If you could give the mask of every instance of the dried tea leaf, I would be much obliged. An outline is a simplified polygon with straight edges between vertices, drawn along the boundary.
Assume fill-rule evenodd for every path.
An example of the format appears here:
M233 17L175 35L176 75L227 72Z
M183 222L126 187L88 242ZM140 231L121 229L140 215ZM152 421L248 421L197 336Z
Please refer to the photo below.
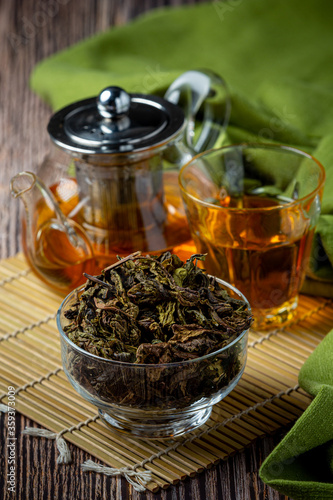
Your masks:
M179 406L179 398L183 407L224 387L239 373L241 364L241 351L237 343L226 350L220 351L250 327L252 319L245 302L231 297L214 278L207 275L197 264L198 260L204 261L205 255L194 255L184 263L169 251L157 256L144 256L136 254L123 259L102 271L101 275L88 278L84 291L72 307L64 312L69 324L63 328L71 341L88 352L100 357L123 362L116 370L113 364L101 371L97 362L82 363L79 356L73 352L70 369L73 375L89 391L93 391L100 399L130 406L158 408L161 403L165 407ZM140 365L154 365L153 370L145 369L145 379L133 378L132 370L126 367L133 363ZM196 363L172 364L195 360ZM203 356L214 353L208 360Z

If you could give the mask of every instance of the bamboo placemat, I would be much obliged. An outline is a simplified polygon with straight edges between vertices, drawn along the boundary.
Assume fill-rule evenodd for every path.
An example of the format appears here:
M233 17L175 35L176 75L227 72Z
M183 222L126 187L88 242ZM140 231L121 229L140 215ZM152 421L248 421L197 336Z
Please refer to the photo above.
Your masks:
M8 386L14 386L16 393L16 409L45 428L56 433L62 433L63 437L88 452L106 465L117 468L128 467L152 471L152 480L146 487L152 491L157 491L160 487L165 488L216 464L243 449L258 437L271 433L297 419L310 403L311 399L298 385L297 380L299 369L310 354L333 326L333 300L325 298L301 296L297 316L292 324L286 328L267 333L251 330L249 338L248 359L245 372L237 387L221 402L215 406L208 422L197 431L173 440L143 440L116 435L106 428L98 416L95 408L78 395L67 380L61 366L60 343L55 321L55 314L63 298L61 294L54 292L38 280L28 268L21 253L14 257L0 261L0 402L7 403Z

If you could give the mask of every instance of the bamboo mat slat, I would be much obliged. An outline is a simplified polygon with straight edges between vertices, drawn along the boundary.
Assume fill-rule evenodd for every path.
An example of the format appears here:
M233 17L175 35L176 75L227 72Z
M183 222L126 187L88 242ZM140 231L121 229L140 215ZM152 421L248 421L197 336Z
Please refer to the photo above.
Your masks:
M114 434L105 426L97 415L96 408L80 397L69 383L62 369L61 363L59 335L56 328L55 314L63 298L61 294L53 291L37 279L29 269L22 254L0 261L0 401L6 404L8 387L13 386L16 391L16 409L50 431L59 433L64 430L63 438L88 452L106 465L118 468L136 466L138 470L149 469L152 473L152 480L147 486L149 490L155 491L197 474L247 447L258 437L271 433L295 421L310 404L311 399L298 385L297 380L299 369L307 358L333 326L333 300L320 297L301 296L297 316L290 326L270 332L250 331L247 364L242 378L234 390L221 402L214 406L210 419L199 430L172 440L146 440Z

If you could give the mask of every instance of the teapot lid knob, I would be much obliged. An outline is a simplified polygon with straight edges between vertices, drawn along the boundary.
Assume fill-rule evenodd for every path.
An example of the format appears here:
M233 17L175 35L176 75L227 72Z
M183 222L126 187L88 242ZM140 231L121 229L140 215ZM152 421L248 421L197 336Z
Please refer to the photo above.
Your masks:
M122 88L115 86L111 86L102 90L99 95L97 99L97 104L98 110L101 116L105 118L115 118L128 113L131 103L131 99L129 95Z
M185 117L181 108L160 97L134 93L130 94L118 86L110 86L105 88L96 96L72 103L56 112L51 118L48 125L48 131L52 140L61 148L72 152L78 156L100 154L107 155L113 153L149 150L154 146L163 145L182 133L185 125Z

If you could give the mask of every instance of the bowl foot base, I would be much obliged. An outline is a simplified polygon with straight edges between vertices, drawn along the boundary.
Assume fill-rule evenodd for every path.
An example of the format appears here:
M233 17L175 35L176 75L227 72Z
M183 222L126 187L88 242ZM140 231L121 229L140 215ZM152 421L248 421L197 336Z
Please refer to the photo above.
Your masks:
M210 416L213 407L208 407L199 411L182 414L169 415L165 417L157 416L154 418L151 414L145 418L138 418L125 416L116 412L111 414L99 409L99 414L103 422L114 431L123 434L150 439L171 439L196 429L205 423Z

